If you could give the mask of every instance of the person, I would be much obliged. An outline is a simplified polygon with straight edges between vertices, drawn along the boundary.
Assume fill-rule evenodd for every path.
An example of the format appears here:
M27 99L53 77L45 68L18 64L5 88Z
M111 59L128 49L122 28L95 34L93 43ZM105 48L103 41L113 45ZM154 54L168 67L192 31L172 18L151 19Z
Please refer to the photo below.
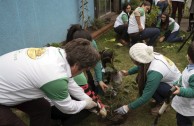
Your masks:
M184 6L185 0L171 0L172 2L172 12L171 17L175 20L176 16L177 8L178 10L178 23L180 26L182 18L184 9Z
M16 108L28 114L30 121L30 126L51 126L51 117L50 119L51 114L50 110L51 108L49 103L44 97L48 97L57 108L61 111L65 113L77 113L84 109L90 109L97 106L96 102L93 101L88 95L84 93L83 89L78 86L72 78L73 77L79 74L83 71L92 67L99 61L100 57L99 53L93 48L88 40L84 39L77 39L73 40L62 48L51 47L37 48L28 48L17 50L1 56L0 59L0 125L21 126L27 126L12 112L11 108ZM79 100L74 100L69 96L71 95Z
M125 3L123 6L122 11L116 19L116 20L114 24L114 30L117 34L121 36L120 42L122 43L120 44L127 45L129 40L127 31L128 25L129 16L130 16L131 7L129 3Z
M164 42L162 41L171 42L183 42L183 36L181 37L177 36L179 35L179 31L180 27L179 24L177 24L173 18L169 17L168 13L167 12L163 12L165 13L162 13L161 17L161 21L157 24L157 26L161 31L161 37L159 38L159 42Z
M168 6L168 0L153 0L156 7L157 6L158 6L160 11L159 10L159 15L161 15L164 11L165 13L165 11Z
M177 126L192 126L192 122L194 121L194 42L192 42L189 46L187 52L187 59L189 63L182 73L182 75L178 82L175 84L176 90L173 94L176 95L173 99L171 105L176 112L177 112L176 114Z
M96 43L94 39L92 39L91 34L90 36L89 32L85 31L80 24L73 24L69 29L67 34L66 41L64 41L63 40L62 45L64 45L69 42L73 39L80 38L84 38L92 42L93 47L98 51L98 48ZM92 90L96 92L97 93L98 93L100 89L95 87L97 86L101 86L100 87L104 93L108 87L103 81L102 72L102 65L101 61L99 61L94 68L95 78L95 85L92 85L91 86ZM87 73L89 73L90 74L88 70Z
M93 101L97 102L98 103L98 107L95 109L94 110L96 111L89 111L85 109L75 114L70 114L61 112L57 107L51 104L52 105L51 110L51 118L55 120L60 120L62 125L75 125L77 124L87 117L93 112L98 115L104 118L106 115L107 114L105 106L100 99L99 95L94 92L91 88L91 83L94 84L92 75L87 71L85 71L78 75L73 78L76 83L81 87L82 87L85 93L93 99ZM69 30L67 34L68 36L67 40L69 41L64 44L65 45L73 40L73 39L82 38L86 39L91 42L92 40L92 38L90 34L86 31L82 29L79 28L81 28L79 24L75 24L70 27L70 29L74 29L75 31L76 32L72 32L72 30ZM73 33L73 37L72 34L69 34L70 32ZM94 46L93 44L92 46ZM75 99L74 97L73 99Z
M189 2L191 3L187 6L189 6L189 14L190 12L189 17L189 25L187 31L188 32L189 32L193 29L191 29L192 27L192 23L191 22L194 18L194 1L192 0L188 0L188 4Z
M73 78L76 83L83 89L85 93L93 99L93 101L97 102L98 103L98 107L94 108L91 112L91 110L84 109L79 112L75 114L69 114L61 112L57 107L51 104L52 105L51 110L51 118L54 120L60 120L62 126L71 125L71 126L76 125L80 122L84 120L86 117L90 116L92 112L103 118L105 118L107 114L107 112L105 108L105 105L101 102L100 98L95 92L91 90L89 85L87 81L86 75L84 73L86 72L82 72L82 73L78 75ZM75 99L74 97L73 99Z
M127 105L124 105L114 110L117 113L123 115L139 107L147 102L152 98L155 99L158 104L159 104L163 103L166 98L167 98L169 93L168 93L171 88L173 83L177 81L181 75L180 71L178 69L174 63L171 60L159 53L154 52L152 46L147 46L146 44L142 43L137 43L130 48L129 53L131 59L136 66L128 70L128 71L124 70L122 71L124 76L130 75L133 74L138 73L136 80L138 85L140 97L135 100ZM151 109L151 111L153 115L157 113L160 107L156 106L156 107Z
M131 38L131 45L135 44L136 43L138 42L136 41L148 39L150 40L145 44L150 45L154 46L155 42L158 37L160 33L160 30L157 28L145 28L145 23L146 19L145 14L146 13L150 10L150 3L148 1L144 1L141 6L136 8L131 15L129 19L128 30L129 37Z

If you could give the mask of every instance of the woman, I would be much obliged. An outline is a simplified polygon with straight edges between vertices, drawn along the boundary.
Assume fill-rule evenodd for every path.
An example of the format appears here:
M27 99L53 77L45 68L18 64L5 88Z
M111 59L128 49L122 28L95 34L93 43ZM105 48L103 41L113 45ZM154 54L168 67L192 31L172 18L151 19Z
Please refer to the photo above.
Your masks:
M172 106L177 113L176 116L177 122L177 126L192 126L192 122L194 121L194 42L192 42L189 47L187 51L187 58L189 62L189 63L182 73L181 79L179 79L179 82L176 87L178 89L173 93L178 96L173 97Z
M159 40L161 42L165 41L170 42L181 42L183 41L183 37L178 37L179 33L179 30L180 26L176 23L174 19L169 17L168 13L164 12L164 14L163 12L161 16L161 20L157 25L157 26L160 30L161 32L161 36Z
M179 77L180 78L181 74L180 72L172 61L161 54L154 52L152 46L147 46L146 44L142 43L137 43L130 48L129 53L131 58L133 62L136 66L132 68L127 71L123 70L123 75L125 76L133 74L138 73L137 78L137 82L138 84L140 97L138 98L134 101L115 110L118 114L125 114L129 111L133 110L139 107L147 102L152 98L154 98L157 102L159 104L163 103L166 98L167 98L169 93L168 93L172 86L174 82L178 81ZM152 109L152 114L156 114L158 111L160 107L157 107Z
M128 44L127 40L128 42L128 37L127 30L128 26L129 14L131 10L131 7L129 3L126 3L125 5L124 3L123 10L120 14L116 19L115 23L114 24L114 31L121 36L120 42L124 45L127 45Z
M93 47L97 49L98 50L97 44L96 44L95 40L93 40L89 32L86 31L81 28L83 27L79 24L73 24L68 31L66 39L67 40L63 42L62 45L64 45L73 39L80 38L84 38L92 42ZM106 90L108 86L103 82L102 73L102 63L100 62L98 62L94 68L95 76L96 83L95 84L100 86L103 91L105 92L105 90ZM97 92L98 89L93 86L92 89Z
M175 20L177 10L178 8L178 23L180 26L181 20L183 15L184 7L185 0L171 0L172 2L172 12L171 17Z

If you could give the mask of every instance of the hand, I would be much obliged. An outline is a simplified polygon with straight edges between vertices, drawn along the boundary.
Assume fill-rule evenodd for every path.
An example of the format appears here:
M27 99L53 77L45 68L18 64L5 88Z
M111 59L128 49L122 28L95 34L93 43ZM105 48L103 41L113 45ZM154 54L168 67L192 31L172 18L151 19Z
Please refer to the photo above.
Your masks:
M102 90L105 92L108 87L103 81L99 81L99 84Z
M165 38L164 36L163 36L159 38L159 42L163 42Z
M121 107L116 109L116 110L113 111L116 112L118 114L123 115L128 113L129 109L127 105L125 105Z
M123 76L127 76L128 75L128 71L124 70L121 70L121 72Z
M179 94L180 92L180 87L176 86L175 85L176 89L173 93L175 95Z
M85 109L90 109L97 106L97 103L96 103L90 98L86 99L85 100L86 104Z
M139 32L143 31L143 29L141 25L139 25L138 28L139 28Z

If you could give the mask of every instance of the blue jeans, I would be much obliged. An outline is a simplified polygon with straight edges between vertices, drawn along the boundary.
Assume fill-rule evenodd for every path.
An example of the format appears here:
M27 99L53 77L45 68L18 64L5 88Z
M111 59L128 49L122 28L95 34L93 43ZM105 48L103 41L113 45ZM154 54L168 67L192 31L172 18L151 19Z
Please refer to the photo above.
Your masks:
M176 115L177 122L177 126L192 126L192 121L194 121L194 116L184 116L178 113Z
M178 31L172 33L167 37L166 41L170 43L171 42L182 42L184 40L180 37L178 37L179 33L179 29Z
M162 82L159 84L159 86L152 97L156 100L157 103L160 103L165 102L163 101L169 97L169 92L171 88L171 86L169 84Z
M168 4L167 0L165 1L160 2L162 1L158 1L157 6L158 6L160 10L159 15L160 15L165 11L168 6Z
M160 7L159 8L159 12L157 18L157 22L158 24L161 20L161 16L164 11L165 11L168 6L168 4L167 0L165 1L160 2L162 1L158 1L158 2L156 6Z
M138 42L136 41L142 40L149 39L149 42L148 40L147 45L152 46L154 45L156 40L160 34L160 30L157 28L145 28L142 32L130 34L129 35L131 38L131 43L132 45L136 43Z

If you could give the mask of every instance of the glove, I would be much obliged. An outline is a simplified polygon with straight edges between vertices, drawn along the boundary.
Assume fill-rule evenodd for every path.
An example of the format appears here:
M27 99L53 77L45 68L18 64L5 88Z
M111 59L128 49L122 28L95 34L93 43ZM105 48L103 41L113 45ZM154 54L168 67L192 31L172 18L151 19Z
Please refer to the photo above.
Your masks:
M86 99L85 100L86 104L85 109L90 109L97 106L97 103L96 103L90 98Z
M130 110L129 109L127 105L125 105L121 107L116 109L116 110L113 111L116 112L116 113L121 115L128 114L126 113Z

